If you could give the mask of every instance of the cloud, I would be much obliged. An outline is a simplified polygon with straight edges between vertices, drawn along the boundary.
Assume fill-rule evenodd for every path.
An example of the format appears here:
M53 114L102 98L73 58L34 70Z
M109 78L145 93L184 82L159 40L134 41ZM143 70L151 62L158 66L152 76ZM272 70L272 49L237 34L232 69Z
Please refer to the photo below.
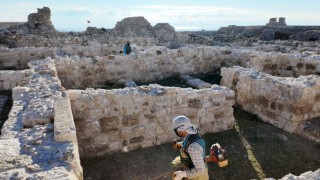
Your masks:
M141 6L131 6L136 11L131 11L131 16L144 16L150 23L154 25L160 22L167 22L174 26L177 29L184 29L180 27L197 27L197 29L201 29L205 27L208 27L212 29L216 29L222 25L229 25L225 23L235 24L233 23L240 20L244 21L254 14L256 10L249 9L228 7L208 6L175 6L153 5L143 5Z
M28 2L22 2L18 4L6 3L2 3L1 6L1 12L0 21L3 22L26 22L27 20L28 15L31 13L33 13L37 12L37 8L38 8L36 3ZM30 12L30 9L34 11L32 11Z
M143 6L133 6L133 8L139 9L143 9L143 11L155 12L166 16L188 16L193 15L191 16L198 15L196 16L203 15L208 15L212 16L217 15L222 15L231 16L248 14L248 10L247 9L243 9L230 7L226 7L208 6L174 6L154 5L147 5Z

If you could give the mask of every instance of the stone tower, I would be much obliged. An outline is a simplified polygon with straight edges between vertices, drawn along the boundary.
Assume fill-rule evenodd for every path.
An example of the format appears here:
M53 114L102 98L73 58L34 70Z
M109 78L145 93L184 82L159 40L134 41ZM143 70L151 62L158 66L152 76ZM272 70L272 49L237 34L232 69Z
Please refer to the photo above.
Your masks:
M51 33L55 32L55 29L52 23L50 18L51 16L51 11L48 7L44 7L41 9L42 8L38 8L38 12L36 13L29 14L28 19L27 26L29 27L30 33L35 34L44 34Z
M269 19L269 23L266 24L266 26L286 26L287 25L285 21L285 17L279 17L279 21L277 21L277 18L271 18Z

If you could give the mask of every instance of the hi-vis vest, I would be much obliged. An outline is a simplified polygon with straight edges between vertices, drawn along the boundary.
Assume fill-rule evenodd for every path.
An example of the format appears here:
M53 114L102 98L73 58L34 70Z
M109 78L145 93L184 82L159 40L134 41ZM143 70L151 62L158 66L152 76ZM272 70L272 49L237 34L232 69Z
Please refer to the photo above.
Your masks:
M189 168L194 168L194 165L188 152L187 151L190 144L194 142L198 143L203 149L203 160L205 157L205 142L200 134L199 133L197 134L189 134L185 139L180 150L180 156L181 162Z

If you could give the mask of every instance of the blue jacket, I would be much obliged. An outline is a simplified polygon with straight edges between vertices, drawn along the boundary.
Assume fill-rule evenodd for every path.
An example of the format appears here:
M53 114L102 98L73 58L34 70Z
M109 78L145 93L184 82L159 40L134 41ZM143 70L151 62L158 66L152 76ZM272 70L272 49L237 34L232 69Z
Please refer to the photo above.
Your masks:
M131 47L130 45L126 44L123 48L124 55L129 54L132 52Z

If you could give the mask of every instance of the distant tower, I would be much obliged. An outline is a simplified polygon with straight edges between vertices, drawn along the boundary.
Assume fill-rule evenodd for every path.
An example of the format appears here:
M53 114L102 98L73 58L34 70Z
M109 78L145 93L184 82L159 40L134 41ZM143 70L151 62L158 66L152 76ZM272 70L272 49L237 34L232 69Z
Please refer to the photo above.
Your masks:
M265 24L268 26L286 26L285 17L279 17L279 21L277 21L277 18L271 18L269 19L269 23Z
M283 26L287 25L286 22L286 21L285 17L279 17L279 25L285 25Z
M277 23L277 18L270 18L269 21L270 24L274 24Z

